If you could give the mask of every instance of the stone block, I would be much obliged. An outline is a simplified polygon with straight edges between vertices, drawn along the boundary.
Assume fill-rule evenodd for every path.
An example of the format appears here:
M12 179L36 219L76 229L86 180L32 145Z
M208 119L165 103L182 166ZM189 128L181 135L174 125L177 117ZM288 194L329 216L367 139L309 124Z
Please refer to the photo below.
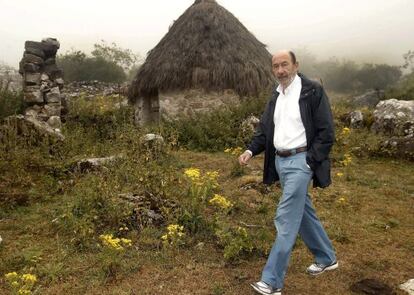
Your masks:
M61 104L59 103L49 103L45 105L44 104L44 109L48 117L55 116L60 116L61 114Z
M40 112L41 112L41 107L38 105L34 105L26 109L24 113L26 115L24 116L38 117Z
M47 103L59 103L61 102L60 91L58 87L52 87L49 92L45 94L45 99Z
M25 87L24 92L24 101L29 104L39 103L43 103L44 101L42 92L41 92L39 87Z
M55 82L58 86L60 90L63 89L64 85L64 81L63 78L59 77L60 78L57 78L56 77Z
M56 64L56 59L53 57L49 58L47 58L44 63L46 64L44 65L51 65Z
M56 54L60 46L60 43L54 38L43 38L41 44L42 42L42 48L44 52L46 57L54 57Z
M29 63L30 63L41 66L45 63L44 62L43 58L37 56L32 54L26 53L24 53L23 60L22 60L24 64Z
M61 129L61 124L62 126L61 120L59 116L51 116L47 121L47 122L50 126L51 127L54 129Z
M35 55L42 58L43 60L45 57L45 55L42 48L42 44L40 42L30 41L26 41L25 44L25 52L31 54Z
M52 65L45 65L44 70L45 73L49 75L50 79L54 80L58 78L62 78L63 77L63 73L61 69L55 64L50 64Z
M40 71L40 66L32 63L22 63L22 65L21 74L25 73L23 72L36 73Z
M39 85L40 83L40 73L25 73L24 77L24 81L26 85Z
M42 81L46 81L49 80L49 76L45 73L42 73L40 77L41 82Z

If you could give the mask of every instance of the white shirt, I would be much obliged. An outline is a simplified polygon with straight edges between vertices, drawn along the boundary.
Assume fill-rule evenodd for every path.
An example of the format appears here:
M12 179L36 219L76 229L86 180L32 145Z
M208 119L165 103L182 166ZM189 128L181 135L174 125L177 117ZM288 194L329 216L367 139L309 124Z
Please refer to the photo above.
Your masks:
M301 118L299 104L299 99L302 86L301 78L297 75L295 75L294 79L291 83L285 90L283 94L281 85L276 89L279 93L276 103L274 115L274 122L275 126L274 133L274 140L273 142L276 150L288 150L302 147L307 145L305 129Z

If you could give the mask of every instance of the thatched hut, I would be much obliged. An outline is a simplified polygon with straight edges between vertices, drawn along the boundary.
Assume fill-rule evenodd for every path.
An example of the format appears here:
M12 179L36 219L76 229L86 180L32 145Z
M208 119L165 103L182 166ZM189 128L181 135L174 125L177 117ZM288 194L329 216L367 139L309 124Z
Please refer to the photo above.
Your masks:
M256 96L271 85L273 81L271 70L271 56L267 50L265 45L257 40L238 19L214 0L196 0L173 24L158 45L148 53L145 63L140 68L134 80L129 89L129 101L136 106L136 123L141 124L151 121L158 120L160 108L173 115L194 110L204 110L225 103L233 103L241 97L250 96Z

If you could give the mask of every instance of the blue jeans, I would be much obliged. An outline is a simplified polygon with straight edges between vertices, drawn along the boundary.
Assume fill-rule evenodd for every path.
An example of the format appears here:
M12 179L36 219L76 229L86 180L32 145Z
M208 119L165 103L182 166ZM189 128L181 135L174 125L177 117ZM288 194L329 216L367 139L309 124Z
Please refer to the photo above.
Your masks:
M266 264L262 273L262 281L276 288L282 288L291 252L296 240L298 232L306 245L315 257L315 262L321 264L328 265L336 261L335 253L331 243L320 221L317 216L308 193L308 187L311 180L313 172L307 165L306 160L306 152L302 152L288 157L282 157L276 156L276 169L279 175L281 185L283 192L276 213L274 221L277 232L277 236L270 253Z

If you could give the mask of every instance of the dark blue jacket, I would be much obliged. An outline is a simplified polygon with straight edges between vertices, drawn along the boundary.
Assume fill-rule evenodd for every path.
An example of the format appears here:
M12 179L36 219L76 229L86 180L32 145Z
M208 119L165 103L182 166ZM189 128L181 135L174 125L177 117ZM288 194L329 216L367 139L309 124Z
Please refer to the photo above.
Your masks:
M299 105L301 117L305 130L307 141L307 162L313 171L313 187L328 187L331 183L329 152L335 140L333 118L328 98L321 85L308 79L304 76L299 74L302 81L302 88L299 100ZM275 89L263 112L260 122L253 138L248 148L254 156L265 150L263 182L266 184L271 184L279 179L275 166L275 148L273 143L274 131L274 123L273 119L276 102L279 94Z

